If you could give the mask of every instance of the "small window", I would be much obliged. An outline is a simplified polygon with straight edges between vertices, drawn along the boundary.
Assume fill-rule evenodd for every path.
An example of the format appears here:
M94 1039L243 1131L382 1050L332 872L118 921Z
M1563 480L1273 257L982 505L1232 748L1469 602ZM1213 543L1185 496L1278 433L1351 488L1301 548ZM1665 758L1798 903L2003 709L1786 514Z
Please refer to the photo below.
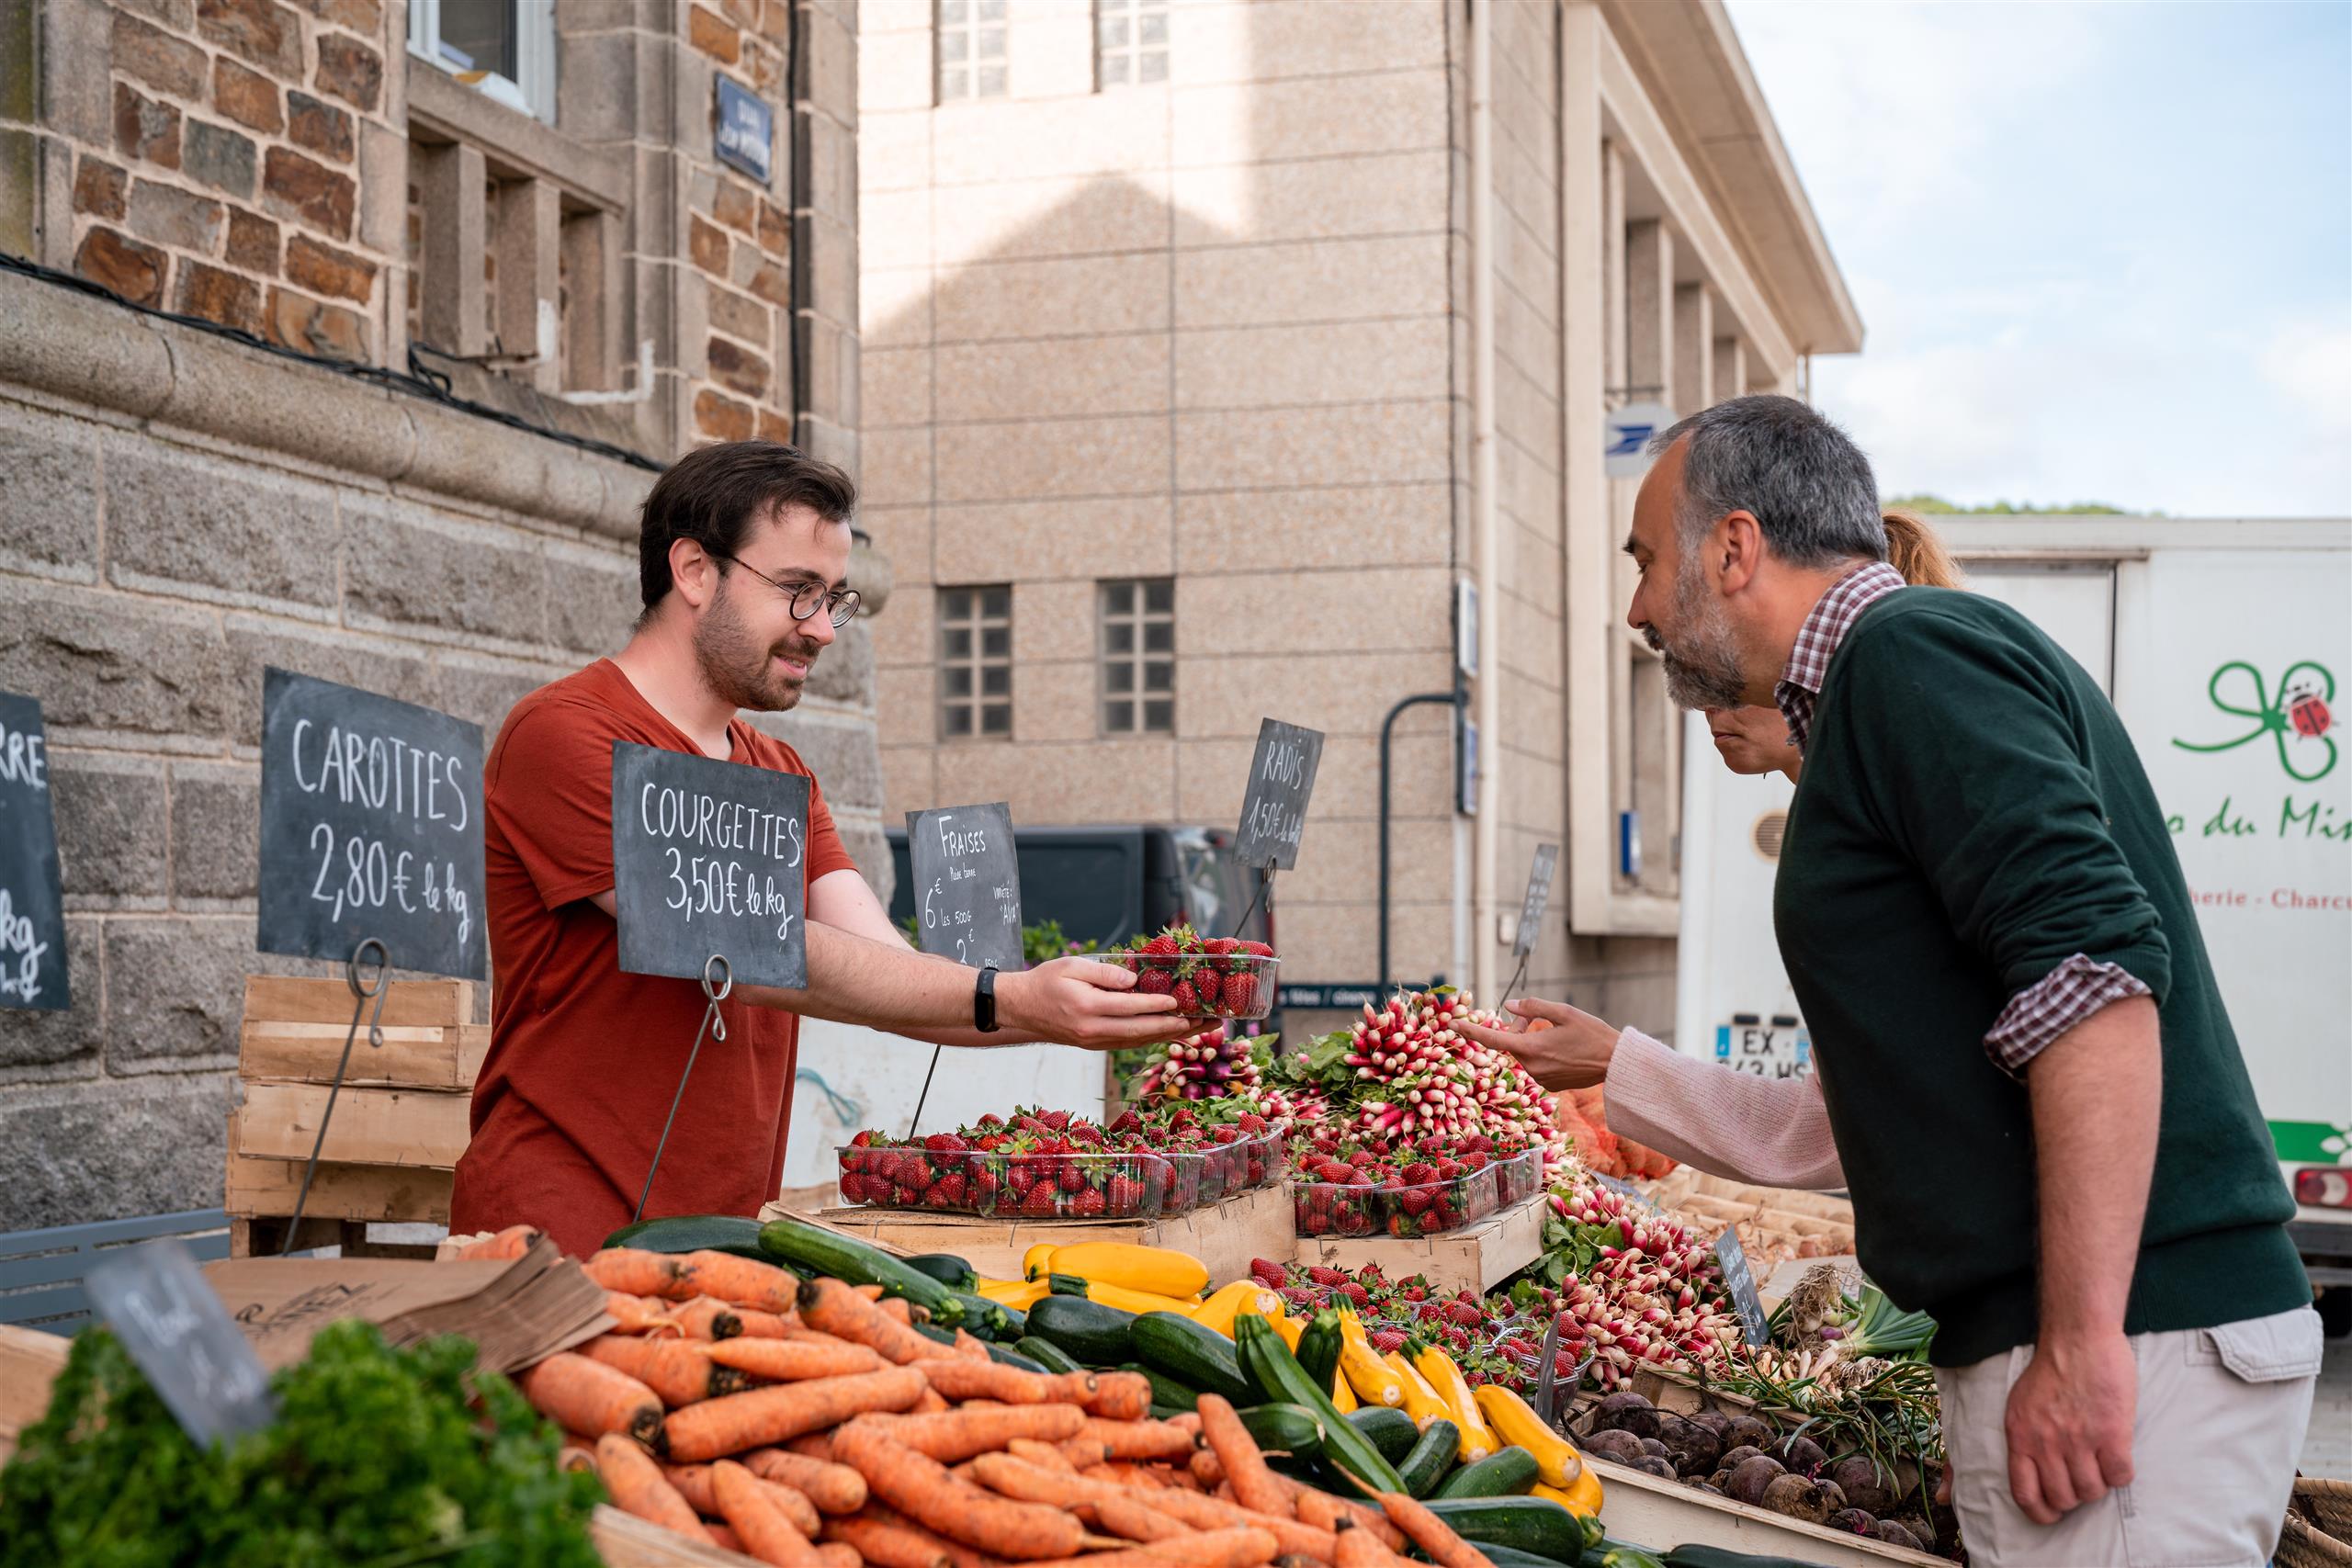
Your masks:
M940 734L942 740L1012 738L1012 589L1001 585L942 589L939 595Z
M1172 579L1099 583L1099 605L1102 730L1104 735L1174 733L1175 674Z
M1169 0L1096 0L1098 85L1104 88L1133 85L1152 85L1168 80Z
M970 99L1004 97L1008 92L1006 0L936 0L936 100L943 104Z
M410 0L408 46L411 52L468 81L489 97L552 124L555 117L555 38L553 0Z

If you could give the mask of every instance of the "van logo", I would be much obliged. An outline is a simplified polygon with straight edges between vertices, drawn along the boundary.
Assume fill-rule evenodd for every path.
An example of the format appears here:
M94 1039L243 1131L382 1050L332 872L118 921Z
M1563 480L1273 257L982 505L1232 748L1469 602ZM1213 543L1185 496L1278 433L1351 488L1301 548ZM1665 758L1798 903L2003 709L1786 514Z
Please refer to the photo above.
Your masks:
M2265 682L2256 667L2242 660L2221 664L2208 682L2208 699L2222 714L2254 721L2256 727L2233 739L2207 743L2174 739L2175 747L2196 752L2221 752L2268 737L2274 741L2282 771L2299 783L2313 783L2330 773L2337 761L2336 744L2327 734L2334 724L2330 705L2336 694L2333 672L2311 660L2299 661L2284 671L2269 701L2264 698ZM2241 676L2233 691L2250 699L2251 706L2225 698L2222 686L2234 674Z

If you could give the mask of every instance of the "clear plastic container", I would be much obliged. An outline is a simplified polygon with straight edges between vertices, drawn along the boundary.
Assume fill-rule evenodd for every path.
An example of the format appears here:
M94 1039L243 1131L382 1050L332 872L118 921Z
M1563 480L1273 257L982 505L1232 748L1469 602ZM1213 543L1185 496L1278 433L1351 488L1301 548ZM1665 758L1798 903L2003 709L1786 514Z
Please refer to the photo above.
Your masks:
M1287 1122L1279 1122L1262 1134L1196 1151L1203 1163L1198 1201L1205 1204L1271 1185L1282 1179L1286 1154Z
M1180 1213L1283 1179L1284 1128L1279 1124L1261 1134L1199 1150L1031 1154L976 1150L933 1152L918 1147L838 1147L839 1192L844 1204L890 1209L966 1213L986 1217L1060 1220L1157 1218Z
M1543 1152L1540 1148L1489 1164L1452 1179L1407 1187L1294 1182L1293 1190L1295 1233L1307 1236L1385 1235L1405 1239L1464 1229L1541 1190Z
M1191 987L1195 1006L1188 1016L1215 1020L1248 1021L1265 1019L1272 1010L1280 964L1279 957L1236 953L1222 955L1193 954L1167 957L1129 952L1094 954L1101 961L1120 965L1140 976L1165 975L1172 987L1180 984ZM1216 981L1216 995L1207 996L1207 980ZM1156 987L1155 981L1141 980L1144 986Z

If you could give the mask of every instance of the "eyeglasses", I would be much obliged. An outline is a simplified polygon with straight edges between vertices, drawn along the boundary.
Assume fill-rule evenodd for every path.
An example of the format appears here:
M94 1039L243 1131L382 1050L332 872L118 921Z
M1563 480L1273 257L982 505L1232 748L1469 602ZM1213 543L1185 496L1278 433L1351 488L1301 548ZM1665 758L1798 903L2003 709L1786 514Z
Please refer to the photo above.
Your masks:
M861 597L855 590L830 591L824 583L808 580L789 586L772 578L727 553L711 550L707 552L720 559L730 561L786 596L794 620L803 623L816 615L820 607L830 607L830 623L837 628L855 615Z

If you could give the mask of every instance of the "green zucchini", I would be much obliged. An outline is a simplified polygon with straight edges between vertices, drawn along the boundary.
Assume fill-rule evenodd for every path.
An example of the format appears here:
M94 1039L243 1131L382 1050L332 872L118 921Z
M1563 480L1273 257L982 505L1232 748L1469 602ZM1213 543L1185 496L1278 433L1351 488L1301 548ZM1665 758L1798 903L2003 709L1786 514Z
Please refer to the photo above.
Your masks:
M1290 1403L1297 1404L1313 1413L1324 1427L1324 1455L1330 1462L1377 1491L1403 1491L1403 1481L1377 1448L1335 1409L1327 1388L1314 1382L1271 1324L1257 1314L1244 1314L1236 1320L1237 1349L1251 1381Z
M1669 1568L1669 1562L1644 1546L1604 1539L1588 1549L1578 1560L1578 1568ZM1812 1568L1797 1560L1753 1556L1702 1547L1702 1556L1688 1558L1690 1568ZM1691 1548L1679 1547L1669 1555L1678 1568Z
M1556 1561L1538 1554L1489 1542L1479 1544L1478 1550L1497 1568L1563 1568ZM1585 1568L1581 1561L1576 1568Z
M1173 1313L1153 1312L1134 1319L1132 1337L1136 1359L1198 1392L1216 1393L1243 1408L1264 1401L1245 1377L1232 1343L1211 1328Z
M974 1291L978 1281L976 1272L967 1260L951 1254L928 1254L910 1257L902 1260L908 1267L929 1276L953 1290L967 1292Z
M1052 1294L1074 1296L1087 1300L1091 1283L1082 1277L1068 1274L1053 1273L1048 1276L1049 1290Z
M1411 1418L1394 1406L1362 1405L1344 1417L1367 1438L1391 1464L1398 1462L1409 1452L1418 1440L1419 1434Z
M1564 1563L1577 1563L1589 1541L1600 1539L1599 1519L1585 1520L1550 1499L1532 1497L1473 1497L1431 1500L1426 1505L1460 1535L1481 1547L1490 1544L1512 1548Z
M1152 1385L1152 1403L1155 1406L1170 1408L1181 1413L1196 1409L1197 1391L1164 1373L1139 1362L1130 1362L1119 1369L1145 1376Z
M1324 1446L1324 1428L1315 1414L1302 1406L1284 1403L1266 1403L1238 1412L1239 1418L1261 1451L1286 1453L1302 1460L1310 1460L1320 1454Z
M1040 1337L1033 1332L1017 1341L1013 1347L1014 1351L1037 1362L1048 1372L1064 1373L1082 1371L1087 1370L1058 1346Z
M1328 1391L1334 1388L1341 1345L1341 1329L1338 1314L1329 1307L1315 1313L1303 1331L1295 1354L1309 1379L1318 1387Z
M1420 1432L1413 1450L1395 1467L1407 1490L1413 1497L1429 1497L1455 1465L1460 1440L1458 1425L1442 1417L1432 1419Z
M1516 1447L1505 1447L1486 1458L1460 1467L1442 1481L1432 1495L1437 1498L1523 1496L1537 1480L1540 1467L1533 1454Z
M959 1325L981 1339L1010 1344L1021 1338L1025 1331L1025 1315L1020 1312L967 1292L952 1289L948 1293L958 1304L962 1314Z
M917 1323L912 1325L917 1333L942 1344L952 1346L957 1343L954 1333L927 1323Z
M992 1361L1025 1371L1046 1373L1052 1370L1033 1358L1000 1343L986 1343L986 1348Z
M842 1234L786 1217L767 1223L758 1231L758 1244L765 1258L805 1276L835 1278L850 1284L881 1285L885 1295L899 1297L928 1311L933 1322L948 1328L962 1325L964 1310L959 1301L940 1281L907 1266L904 1260Z
M760 1245L761 1221L742 1216L723 1214L665 1217L642 1221L620 1228L605 1239L605 1247L627 1247L673 1255L700 1250L716 1250L769 1262Z
M1116 1367L1138 1355L1130 1339L1130 1329L1138 1321L1134 1314L1076 1296L1048 1295L1033 1303L1026 1313L1029 1334L1054 1343L1084 1367Z

